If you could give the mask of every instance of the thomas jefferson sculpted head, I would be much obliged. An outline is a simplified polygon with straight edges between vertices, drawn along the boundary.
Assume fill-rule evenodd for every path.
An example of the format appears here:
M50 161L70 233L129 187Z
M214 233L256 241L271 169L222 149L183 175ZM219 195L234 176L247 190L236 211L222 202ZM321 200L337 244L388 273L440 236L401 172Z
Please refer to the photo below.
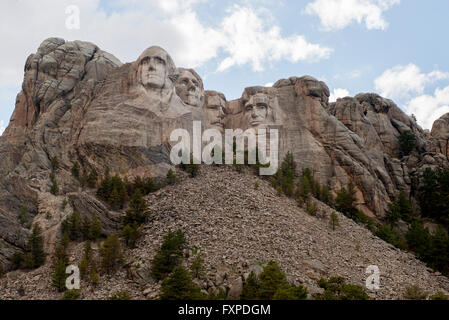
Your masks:
M176 92L183 102L188 105L194 107L201 107L204 102L204 92L203 83L201 77L192 69L178 68L179 77L176 82Z

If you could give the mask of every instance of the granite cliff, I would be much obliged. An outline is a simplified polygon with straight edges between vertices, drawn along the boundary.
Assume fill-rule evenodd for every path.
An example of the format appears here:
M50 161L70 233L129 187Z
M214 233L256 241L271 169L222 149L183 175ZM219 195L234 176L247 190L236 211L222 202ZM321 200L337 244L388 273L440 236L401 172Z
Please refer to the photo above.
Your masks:
M167 52L159 47L149 47L134 62L123 64L118 59L91 43L51 38L44 41L35 54L30 55L25 64L22 90L17 96L15 109L9 125L0 140L0 262L6 265L15 251L24 248L29 229L19 221L18 216L25 208L31 222L38 222L44 230L47 251L51 252L60 234L61 221L75 209L83 216L98 216L106 233L117 232L121 227L122 212L114 211L96 197L94 191L81 188L78 182L72 178L71 169L77 161L85 173L94 170L101 176L107 166L111 172L131 179L136 176L163 177L171 166L169 154L172 143L169 139L172 129L183 128L191 132L193 121L201 121L203 128L233 129L264 128L276 128L280 131L279 160L289 151L293 154L298 170L310 168L315 178L334 192L352 182L356 187L358 207L371 217L380 218L384 216L388 204L403 190L413 201L419 184L419 177L425 168L449 167L449 113L436 121L431 132L425 131L392 101L370 93L339 99L334 103L329 103L329 90L325 83L308 76L278 80L272 87L247 87L239 100L227 101L224 95L215 91L205 91L202 79L193 69L178 68ZM418 149L407 156L400 156L398 136L409 130L417 136ZM59 169L56 178L60 190L57 195L50 194L52 158L59 160ZM68 205L61 209L63 200L68 199ZM49 210L52 214L51 220L45 216Z

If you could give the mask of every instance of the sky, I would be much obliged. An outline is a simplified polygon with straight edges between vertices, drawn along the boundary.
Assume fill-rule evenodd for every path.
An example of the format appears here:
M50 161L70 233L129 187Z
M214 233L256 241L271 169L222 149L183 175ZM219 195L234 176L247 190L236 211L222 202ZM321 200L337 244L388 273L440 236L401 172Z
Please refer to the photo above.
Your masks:
M422 128L430 129L435 120L449 111L449 44L447 40L449 0L244 0L59 0L1 0L0 8L0 134L8 124L23 80L23 69L27 57L36 51L42 41L50 37L61 37L69 41L80 40L92 42L124 62L134 62L144 49L156 44L166 49L179 67L194 68L203 78L205 89L223 92L229 100L239 98L245 87L271 84L280 79L296 76L310 75L325 82L331 91L331 100L364 92L374 92L393 100L409 115L414 114Z

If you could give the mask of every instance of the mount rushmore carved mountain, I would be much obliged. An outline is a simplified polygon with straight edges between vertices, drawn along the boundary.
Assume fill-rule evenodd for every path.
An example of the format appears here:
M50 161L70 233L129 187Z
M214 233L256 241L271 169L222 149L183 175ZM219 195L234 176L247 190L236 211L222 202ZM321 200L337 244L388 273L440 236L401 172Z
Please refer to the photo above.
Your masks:
M294 77L277 81L272 87L246 87L240 99L228 101L222 93L204 89L203 80L193 69L179 68L164 49L154 46L147 49L132 63L121 63L118 59L91 43L80 41L69 42L58 38L49 38L42 43L35 54L30 55L25 64L22 90L17 96L15 109L8 126L0 140L0 263L7 265L16 251L24 249L30 230L20 222L19 216L24 206L33 223L39 223L43 229L46 251L51 252L60 236L61 223L74 209L83 217L97 215L106 234L121 230L122 212L113 210L97 198L94 191L84 189L72 178L71 169L78 162L85 173L94 170L102 177L107 167L114 174L131 179L138 176L164 177L170 168L170 134L174 129L183 128L191 132L193 121L201 121L203 129L212 128L223 129L274 128L279 130L279 160L289 152L294 156L298 173L309 167L318 183L328 187L334 193L352 182L355 186L357 207L370 217L377 219L383 218L389 205L401 191L414 201L419 185L419 177L426 168L449 168L449 113L436 121L431 132L422 129L413 118L405 114L393 101L371 93L363 93L329 103L329 90L325 83L310 76ZM410 130L417 138L417 151L405 156L400 156L398 136ZM51 177L52 161L55 157L60 162L57 177ZM53 178L58 182L59 196L50 192ZM61 209L62 199L67 199L68 205ZM52 212L52 218L46 217L47 212ZM271 212L274 220L277 212Z

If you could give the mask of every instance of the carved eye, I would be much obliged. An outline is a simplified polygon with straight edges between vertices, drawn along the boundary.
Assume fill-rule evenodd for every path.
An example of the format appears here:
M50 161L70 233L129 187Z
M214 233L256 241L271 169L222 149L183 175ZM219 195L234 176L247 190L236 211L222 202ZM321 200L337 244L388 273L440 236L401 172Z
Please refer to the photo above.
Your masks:
M253 107L253 105L247 105L246 108L247 113L248 112L252 111Z
M156 62L160 64L165 64L165 62L162 58L158 57L156 57Z

